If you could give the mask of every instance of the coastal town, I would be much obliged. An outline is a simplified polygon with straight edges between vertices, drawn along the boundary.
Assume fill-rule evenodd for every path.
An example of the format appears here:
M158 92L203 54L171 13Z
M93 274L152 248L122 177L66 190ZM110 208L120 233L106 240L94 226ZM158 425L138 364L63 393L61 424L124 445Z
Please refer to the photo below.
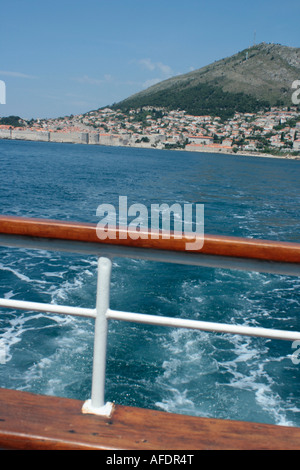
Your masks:
M275 155L279 156L300 157L300 112L297 106L286 108L273 107L266 111L260 111L256 113L237 113L231 118L225 121L216 116L192 116L181 110L169 111L163 108L148 107L138 109L123 110L108 107L75 116L68 116L55 119L39 119L27 121L20 119L20 127L13 127L8 124L0 124L0 138L9 138L29 140L42 140L60 142L66 142L124 146L192 151Z

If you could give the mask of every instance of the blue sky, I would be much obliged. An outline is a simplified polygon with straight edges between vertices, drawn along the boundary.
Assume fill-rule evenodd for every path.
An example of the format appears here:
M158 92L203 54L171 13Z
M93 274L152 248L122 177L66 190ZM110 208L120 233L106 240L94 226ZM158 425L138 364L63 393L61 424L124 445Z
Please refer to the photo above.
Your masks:
M0 116L17 115L26 118L48 118L81 113L117 102L157 82L178 74L186 73L233 54L253 45L255 32L257 42L272 42L294 47L300 47L300 0L238 1L234 0L209 2L201 0L54 0L7 0L0 3L0 79L6 83L6 104L0 104Z

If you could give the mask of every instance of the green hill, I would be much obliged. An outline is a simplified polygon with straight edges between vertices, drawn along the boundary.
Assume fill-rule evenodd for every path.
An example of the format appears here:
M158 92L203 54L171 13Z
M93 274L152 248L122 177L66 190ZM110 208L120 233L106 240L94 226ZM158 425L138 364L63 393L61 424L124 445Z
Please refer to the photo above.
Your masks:
M294 81L300 78L300 48L292 48L279 45L263 43L245 50L234 55L192 72L165 80L122 101L113 105L112 108L124 110L146 106L164 107L168 109L181 109L192 115L217 115L226 120L236 112L254 112L272 106L290 106L292 91L291 86Z
M18 116L10 116L6 117L0 118L0 125L7 125L13 127L23 127L24 125L23 120Z

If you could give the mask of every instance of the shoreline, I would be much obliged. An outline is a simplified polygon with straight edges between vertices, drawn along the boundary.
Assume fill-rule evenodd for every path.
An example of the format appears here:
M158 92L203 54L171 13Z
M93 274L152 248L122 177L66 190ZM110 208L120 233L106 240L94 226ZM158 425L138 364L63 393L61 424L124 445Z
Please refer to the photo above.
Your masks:
M261 152L254 152L252 153L248 151L240 151L236 152L232 151L221 150L217 151L213 151L215 152L207 151L202 151L202 153L216 153L216 154L220 153L230 155L244 156L264 158L271 158L296 160L300 160L300 155L298 156L291 155L287 154L288 155L278 155Z
M236 156L247 157L270 158L296 160L300 160L300 156L288 155L290 154L284 155L274 155L274 154L254 152L252 153L248 151L237 151L239 152L229 151L224 149L220 149L210 150L204 148L200 150L192 150L180 149L158 149L161 150L183 151L191 153L195 153L218 154ZM151 147L138 147L141 148L146 148L156 150L155 148Z
M196 150L197 149L175 148L164 148L160 146L158 147L144 143L137 144L135 143L124 142L121 136L115 136L114 142L100 142L100 139L91 141L90 142L87 133L75 133L76 137L69 135L68 137L59 133L52 132L42 138L41 133L33 138L27 134L26 136L19 135L15 138L10 135L1 136L1 131L0 134L0 140L37 142L56 143L63 143L99 146L133 148L160 150L182 151L194 153L219 154L244 157L243 156L263 158L272 158L288 160L300 160L300 155L296 156L288 154L284 155L276 155L271 153L244 151L243 150L235 152L233 150L226 148L207 148L206 146L202 146ZM53 138L54 134L60 134L55 138ZM50 139L50 134L52 138Z

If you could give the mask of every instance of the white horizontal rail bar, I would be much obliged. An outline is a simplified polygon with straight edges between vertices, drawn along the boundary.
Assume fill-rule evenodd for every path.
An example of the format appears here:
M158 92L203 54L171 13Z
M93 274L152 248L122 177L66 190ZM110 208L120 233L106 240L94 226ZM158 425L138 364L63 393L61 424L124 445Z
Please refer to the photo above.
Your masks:
M108 309L106 315L107 319L161 326L176 327L178 328L193 329L218 333L225 333L261 337L291 341L300 340L300 332L296 332L256 327L251 327L239 325L234 325L185 319L160 316L145 314L133 313ZM39 303L34 302L20 301L8 299L0 299L0 308L20 309L30 311L35 311L85 317L96 318L96 309L88 309L82 308Z
M300 332L287 331L283 330L275 330L266 328L242 326L243 325L230 325L223 323L208 322L178 318L167 317L137 313L124 312L108 309L106 316L107 320L115 320L146 324L150 325L165 326L215 332L216 333L227 333L248 336L253 336L290 341L300 340ZM63 306L33 302L27 302L18 300L4 299L0 299L0 307L7 308L14 308L23 310L44 312L86 317L92 318L96 318L96 309L88 309L84 308Z
M296 276L300 276L300 265L298 264L275 262L223 256L208 255L199 253L195 254L187 252L179 252L140 248L125 247L114 245L104 245L96 243L81 242L49 239L0 234L0 245L8 247L24 248L38 250L58 251L110 257L130 258L160 262L186 265L239 270Z
M221 333L226 333L275 339L286 340L291 341L300 340L300 332L285 331L283 330L268 329L257 327L251 327L218 323L192 320L160 316L125 312L108 309L106 316L108 319L139 323L163 326L192 329Z
M21 301L10 299L0 299L0 307L14 309L19 309L31 311L37 311L49 313L53 313L60 314L85 317L96 318L96 309L89 309L67 306L60 306L51 304L31 302L25 301Z

